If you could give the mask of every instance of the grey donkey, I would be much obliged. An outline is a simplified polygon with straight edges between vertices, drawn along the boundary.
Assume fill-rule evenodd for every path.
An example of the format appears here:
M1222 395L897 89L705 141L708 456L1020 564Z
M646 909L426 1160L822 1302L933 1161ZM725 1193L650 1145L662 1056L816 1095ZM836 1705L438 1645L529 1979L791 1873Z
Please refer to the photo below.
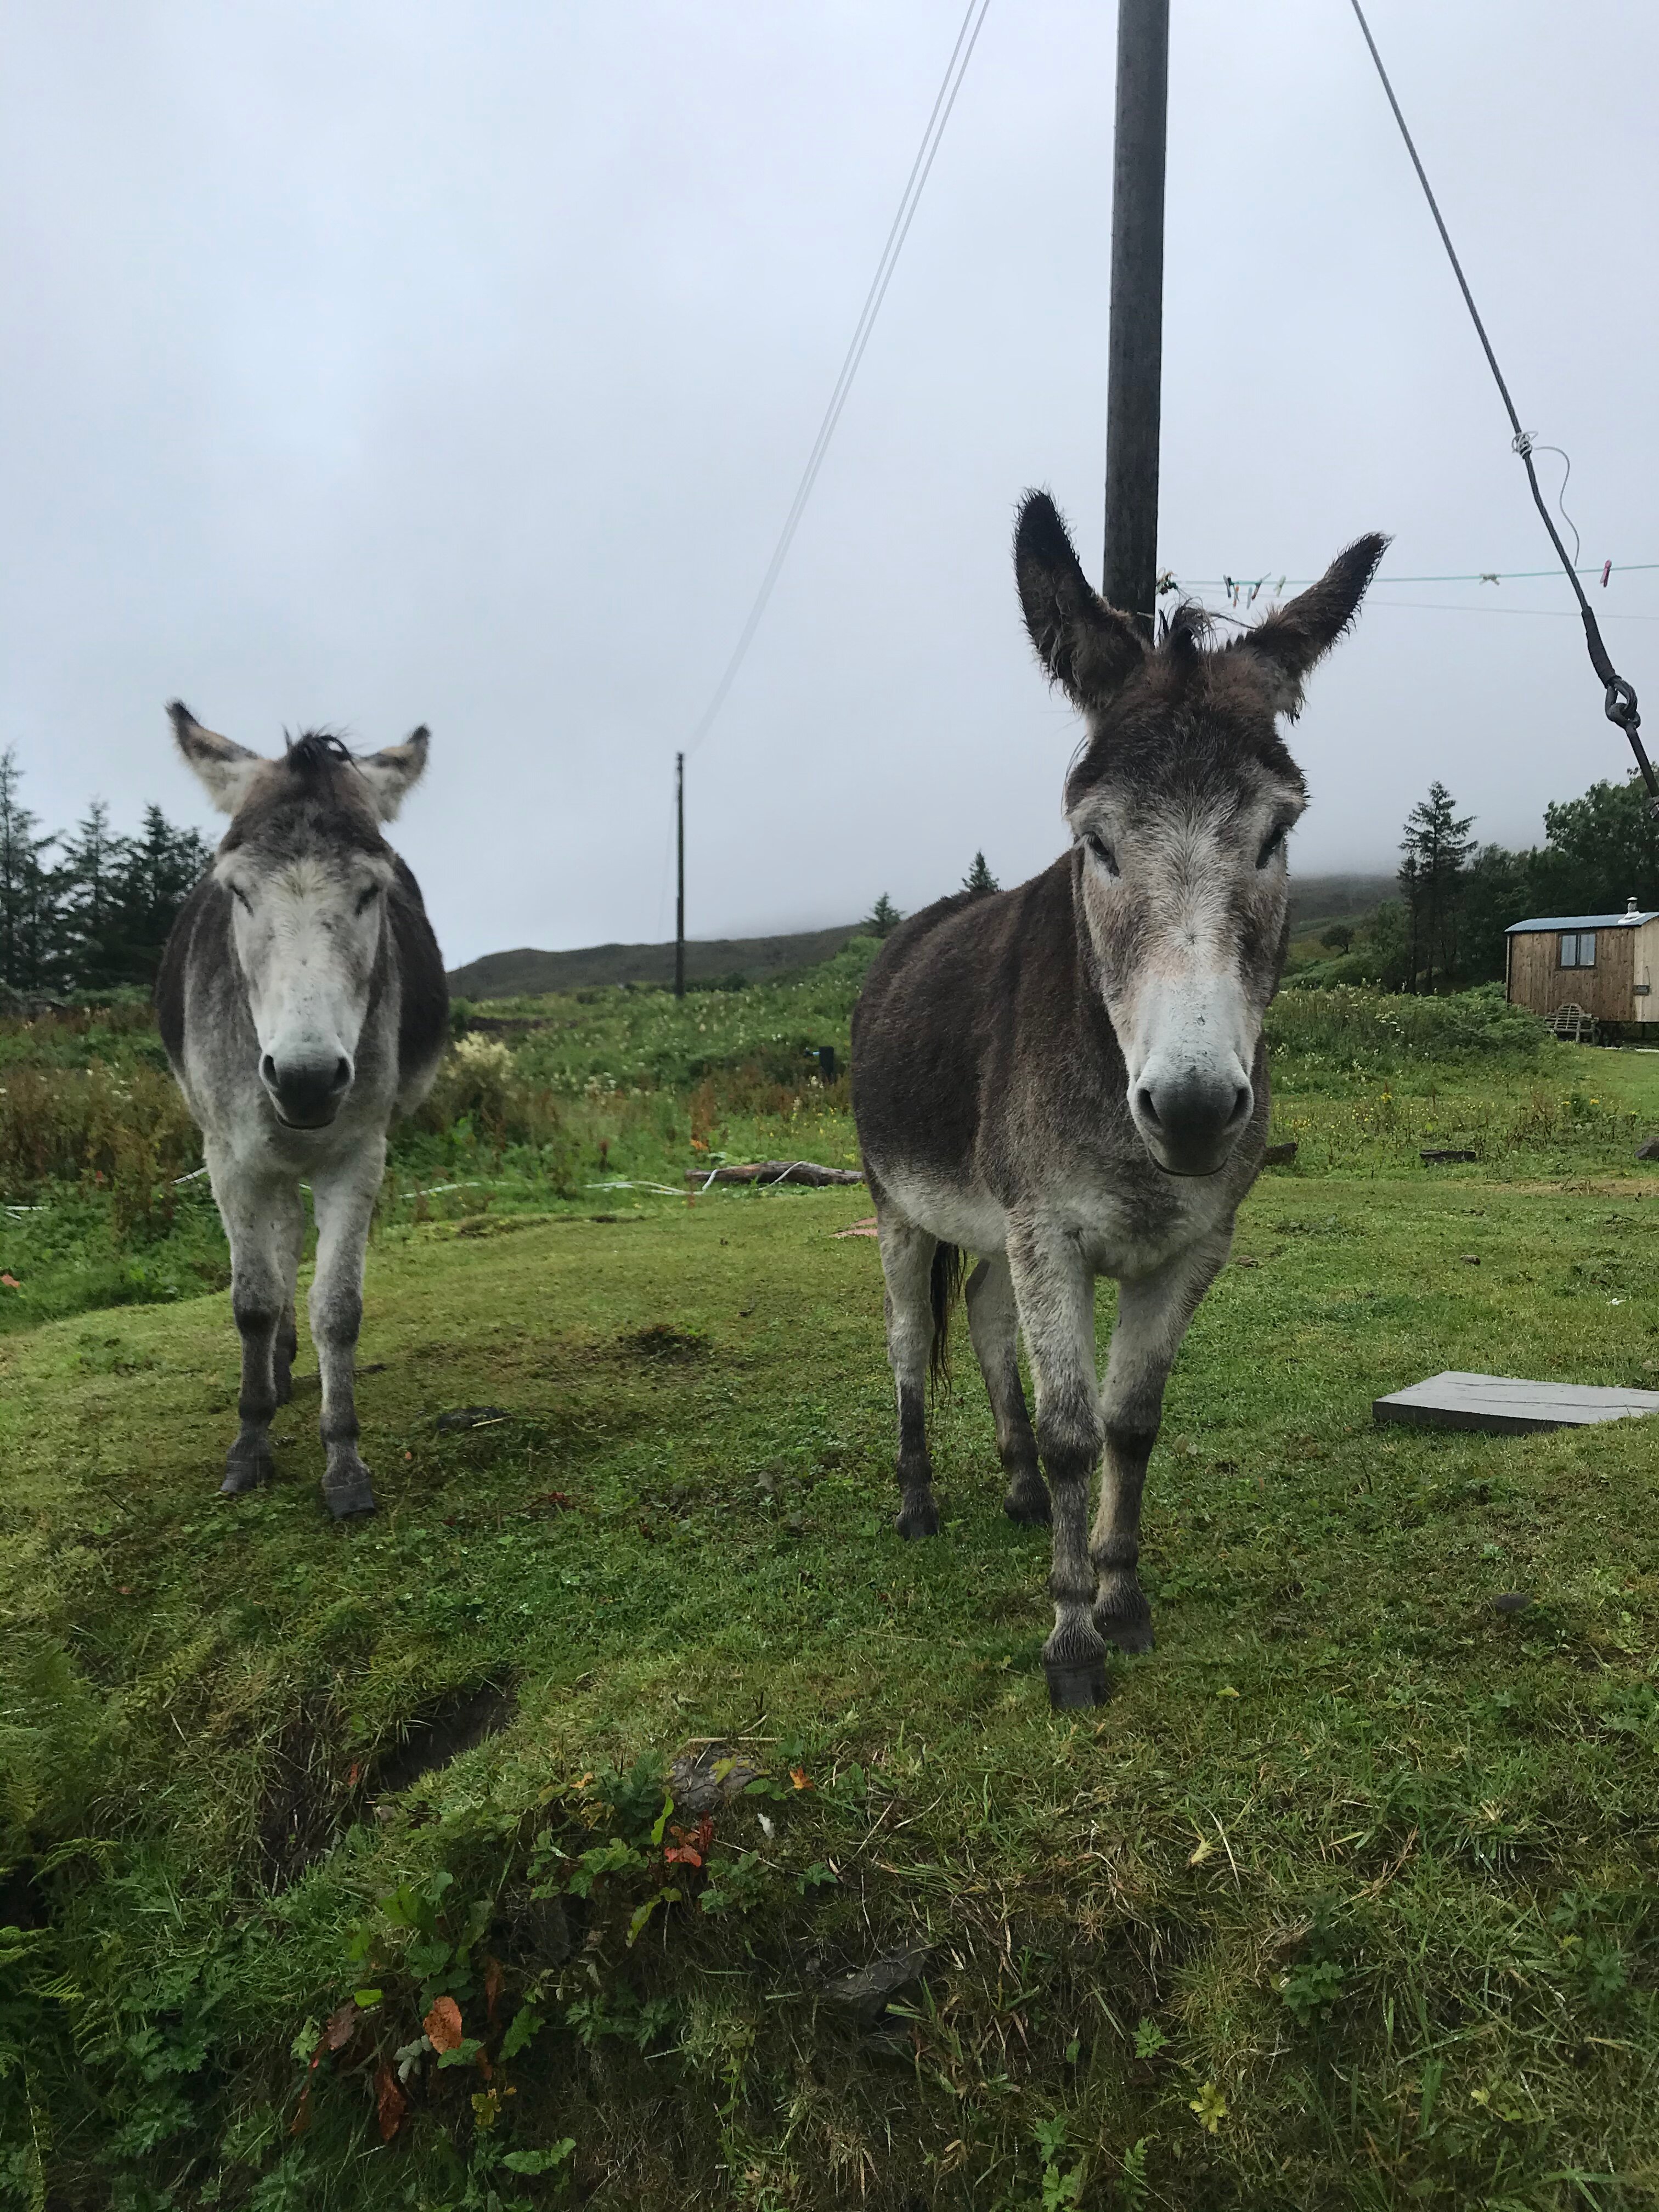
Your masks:
M169 1062L203 1134L208 1174L231 1247L233 1310L241 1340L240 1430L229 1450L222 1492L241 1493L271 1478L270 1419L289 1395L296 1341L294 1289L305 1228L301 1184L312 1187L319 1247L308 1312L321 1375L325 1498L337 1517L374 1510L370 1474L359 1453L354 1382L366 1244L392 1117L417 1105L430 1087L447 1036L448 997L441 961L415 878L381 834L426 765L429 734L420 727L404 743L360 758L327 733L308 732L269 761L203 727L181 702L169 708L180 752L231 822L210 871L183 907L165 949L155 996Z
M1152 1615L1137 1575L1142 1491L1170 1370L1195 1310L1228 1255L1237 1208L1261 1165L1270 1104L1262 1020L1282 971L1287 933L1286 836L1306 805L1305 785L1279 727L1300 709L1304 678L1352 622L1387 540L1362 537L1312 586L1220 649L1210 648L1201 611L1178 611L1157 647L1089 586L1053 501L1040 492L1024 500L1013 550L1022 610L1039 659L1085 718L1086 734L1064 787L1071 848L1031 882L1002 894L957 894L918 914L890 936L871 970L853 1020L853 1103L878 1224L898 1415L899 1531L912 1538L938 1532L923 1396L930 1364L938 1367L963 1254L976 1257L966 1289L969 1330L989 1394L1012 1519L1052 1522L1054 1625L1042 1654L1053 1703L1066 1708L1103 1698L1107 1644L1138 1653L1152 1646ZM1096 1374L1094 1284L1103 1274L1120 1285L1103 1386ZM1022 1389L1017 1339L1023 1330L1036 1387L1035 1433ZM1087 1493L1103 1447L1104 1476L1091 1531Z

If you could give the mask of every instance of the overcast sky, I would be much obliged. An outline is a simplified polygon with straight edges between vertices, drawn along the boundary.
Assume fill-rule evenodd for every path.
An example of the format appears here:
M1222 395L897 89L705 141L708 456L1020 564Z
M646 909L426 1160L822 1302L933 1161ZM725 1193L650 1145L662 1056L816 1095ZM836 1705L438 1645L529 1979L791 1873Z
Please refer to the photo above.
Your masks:
M725 665L804 464L961 18L962 0L615 0L462 6L422 0L13 0L0 97L4 327L0 359L0 743L15 745L33 806L55 825L101 793L126 827L146 799L210 823L167 735L166 698L260 750L319 720L372 747L430 722L433 766L398 829L453 963L495 948L656 938L672 932L671 766ZM1023 487L1049 484L1099 569L1115 11L1103 0L995 0L855 392L759 639L690 781L689 930L702 937L843 921L885 889L907 911L955 884L979 847L1006 884L1053 857L1073 722L1035 672L1012 586L1008 531ZM1188 578L1314 573L1362 529L1395 533L1385 576L1547 568L1549 556L1489 377L1345 0L1173 0L1160 559ZM1370 16L1528 428L1569 448L1585 561L1656 562L1659 11L1636 0L1373 0ZM1533 840L1546 801L1625 769L1561 582L1377 586L1358 631L1316 679L1294 742L1315 794L1292 858L1299 871L1391 866L1403 814L1439 775L1491 839ZM1659 568L1596 591L1613 651L1659 716Z

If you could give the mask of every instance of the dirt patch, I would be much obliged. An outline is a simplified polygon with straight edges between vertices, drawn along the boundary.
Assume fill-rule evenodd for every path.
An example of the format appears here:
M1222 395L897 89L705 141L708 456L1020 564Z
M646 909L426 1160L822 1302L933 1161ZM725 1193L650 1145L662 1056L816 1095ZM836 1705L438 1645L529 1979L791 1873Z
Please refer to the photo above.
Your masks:
M687 1364L703 1357L708 1349L708 1340L699 1333L683 1330L665 1322L657 1322L621 1335L617 1340L619 1349L626 1355L636 1360L655 1364Z
M329 1701L320 1695L303 1701L271 1743L255 1823L255 1847L264 1881L274 1893L286 1890L317 1860L330 1851L342 1830L355 1772L337 1736Z
M453 1689L402 1723L396 1741L375 1757L370 1770L370 1788L378 1795L399 1793L427 1774L438 1771L501 1729L512 1717L516 1706L511 1686L496 1680Z

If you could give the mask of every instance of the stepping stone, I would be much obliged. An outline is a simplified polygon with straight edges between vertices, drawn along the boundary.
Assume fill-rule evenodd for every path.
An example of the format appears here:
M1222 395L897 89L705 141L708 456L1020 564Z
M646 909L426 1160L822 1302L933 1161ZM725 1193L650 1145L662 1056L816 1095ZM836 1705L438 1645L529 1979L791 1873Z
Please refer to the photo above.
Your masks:
M1659 1392L1548 1382L1449 1370L1373 1401L1375 1422L1516 1434L1534 1433L1659 1413Z

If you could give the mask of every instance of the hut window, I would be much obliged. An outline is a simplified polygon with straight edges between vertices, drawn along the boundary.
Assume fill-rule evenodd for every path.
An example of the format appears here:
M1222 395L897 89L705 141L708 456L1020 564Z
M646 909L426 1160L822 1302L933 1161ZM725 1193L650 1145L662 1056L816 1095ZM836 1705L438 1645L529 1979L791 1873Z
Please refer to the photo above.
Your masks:
M1563 969L1578 967L1595 967L1596 936L1593 930L1581 933L1563 933L1559 941L1559 964Z
M1582 968L1594 967L1595 963L1596 939L1595 932L1584 932L1580 933L1578 942L1578 965Z
M1561 968L1575 968L1578 963L1578 940L1577 933L1564 933L1560 939L1559 956Z

